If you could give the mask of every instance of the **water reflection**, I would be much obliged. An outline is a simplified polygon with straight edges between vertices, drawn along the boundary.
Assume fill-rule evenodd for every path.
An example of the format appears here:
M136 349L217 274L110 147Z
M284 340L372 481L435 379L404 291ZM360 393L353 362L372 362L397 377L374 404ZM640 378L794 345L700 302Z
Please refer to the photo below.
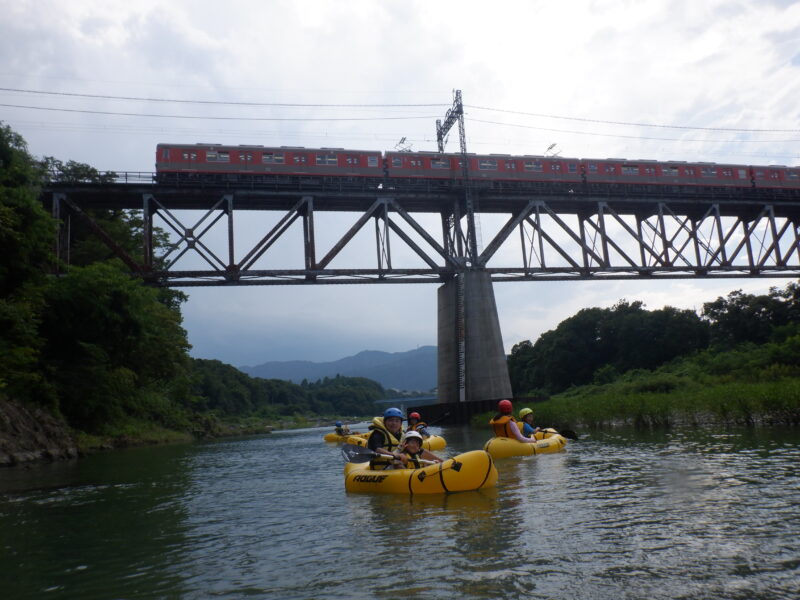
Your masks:
M23 471L0 471L0 590L9 598L349 598L624 598L795 598L800 560L800 518L796 504L800 494L800 432L789 430L755 430L634 432L618 430L585 435L561 453L498 461L498 488L448 495L414 496L346 494L339 447L321 442L325 430L317 429L205 444L115 453ZM449 456L480 447L488 438L487 431L445 427Z

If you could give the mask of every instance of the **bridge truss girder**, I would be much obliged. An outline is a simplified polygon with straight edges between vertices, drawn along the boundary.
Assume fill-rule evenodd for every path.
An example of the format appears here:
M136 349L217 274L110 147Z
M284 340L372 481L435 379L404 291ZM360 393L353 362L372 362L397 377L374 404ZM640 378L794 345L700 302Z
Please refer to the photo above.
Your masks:
M463 211L463 195L437 204L442 230L438 238L415 217L415 212L432 212L398 196L378 195L363 204L350 228L318 259L320 245L314 218L319 209L312 194L298 195L282 207L260 208L283 214L246 252L236 251L234 217L255 207L237 208L237 192L221 192L203 205L193 204L191 217L184 216L185 204L160 197L157 188L140 195L144 226L144 246L141 258L129 256L106 235L68 191L53 193L53 212L65 224L72 214L84 220L136 274L155 284L179 287L201 286L372 283L441 283L470 268L487 270L493 281L713 277L800 277L800 206L777 202L730 203L725 201L692 203L663 201L631 204L597 199L566 203L561 196L521 198L512 204L511 213L473 263L465 259L460 231L471 226ZM268 254L299 220L302 224L303 269L258 268L258 261ZM361 255L359 268L331 268L333 262L373 220L375 256ZM392 251L401 245L412 252L423 266L412 268L396 266ZM153 240L155 226L169 231L171 244L157 257ZM203 268L178 269L180 260L192 255ZM208 235L221 222L226 230L224 245ZM66 259L65 225L59 238L62 259ZM504 213L486 202L487 212ZM520 245L512 241L516 231Z

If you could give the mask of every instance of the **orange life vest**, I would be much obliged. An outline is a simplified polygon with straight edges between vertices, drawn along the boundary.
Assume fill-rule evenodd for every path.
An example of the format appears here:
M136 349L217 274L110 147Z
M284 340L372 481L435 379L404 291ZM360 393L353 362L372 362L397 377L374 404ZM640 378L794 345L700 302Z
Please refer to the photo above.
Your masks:
M516 419L511 415L499 415L489 421L496 437L506 437L516 439L516 437L508 427L516 427Z

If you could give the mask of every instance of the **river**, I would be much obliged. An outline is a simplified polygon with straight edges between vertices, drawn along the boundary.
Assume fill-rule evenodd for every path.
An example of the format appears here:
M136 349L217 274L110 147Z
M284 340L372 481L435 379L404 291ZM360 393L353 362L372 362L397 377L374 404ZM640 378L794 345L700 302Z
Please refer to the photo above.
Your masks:
M109 452L74 461L0 470L0 597L6 599L299 598L397 598L708 599L795 599L800 597L800 429L743 429L643 432L624 430L585 434L561 453L498 461L499 479L497 489L431 497L357 495L345 493L339 447L322 442L323 429L307 429L250 438ZM449 444L444 456L480 447L489 434L464 427L441 429Z

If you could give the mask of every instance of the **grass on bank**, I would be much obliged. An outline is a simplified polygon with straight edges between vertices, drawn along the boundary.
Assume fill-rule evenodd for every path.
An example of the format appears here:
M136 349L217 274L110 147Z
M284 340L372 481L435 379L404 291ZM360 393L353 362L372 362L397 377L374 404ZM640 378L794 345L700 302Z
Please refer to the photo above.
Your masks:
M566 428L600 428L621 424L649 427L670 426L680 424L698 425L711 423L730 424L800 424L800 338L793 337L778 343L771 343L760 346L748 345L725 352L706 351L694 356L680 359L653 371L641 370L626 372L609 382L571 388L544 401L530 406L534 411L536 425ZM473 418L475 426L483 426L492 415L488 413ZM520 410L525 405L517 404L514 409Z

